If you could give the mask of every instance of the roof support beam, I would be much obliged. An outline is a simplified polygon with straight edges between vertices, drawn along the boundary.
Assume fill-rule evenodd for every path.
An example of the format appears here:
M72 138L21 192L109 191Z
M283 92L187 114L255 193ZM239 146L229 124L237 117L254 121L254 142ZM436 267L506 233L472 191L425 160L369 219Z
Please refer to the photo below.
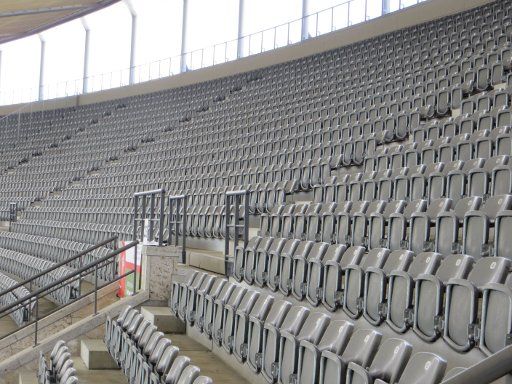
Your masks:
M131 15L131 41L130 52L129 75L129 83L130 85L134 84L135 70L136 49L137 27L137 14L134 6L131 0L125 0L125 3Z
M238 35L237 48L237 58L239 58L243 57L244 42L242 38L243 36L244 9L244 5L245 1L243 0L239 0L239 4L238 25Z
M69 6L50 7L46 8L30 9L25 9L16 11L6 12L1 12L0 17L10 17L21 16L41 14L47 13L60 12L72 11L81 10L88 8L88 6L82 5L67 5Z
M40 62L39 83L39 94L38 96L40 101L44 99L44 81L45 63L45 59L46 43L43 37L40 35Z
M186 39L187 35L187 24L188 4L188 0L183 0L183 5L182 30L182 34L181 39L182 37L181 46L181 60L180 64L181 72L186 72L187 70L186 55L185 55L187 47L187 43Z
M82 94L86 94L88 90L89 65L90 40L90 29L85 19L86 18L82 18L82 23L84 28L85 34L84 50L83 67L83 75Z
M302 0L302 14L301 35L301 40L307 40L308 38L308 19L307 21L306 17L308 14L308 0Z

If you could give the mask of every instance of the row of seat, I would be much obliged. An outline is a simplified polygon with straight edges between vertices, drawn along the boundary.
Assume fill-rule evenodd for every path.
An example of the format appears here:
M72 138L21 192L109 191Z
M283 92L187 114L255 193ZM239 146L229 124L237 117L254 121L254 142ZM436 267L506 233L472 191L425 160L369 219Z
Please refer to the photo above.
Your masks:
M179 348L173 345L171 340L165 337L163 333L158 331L156 327L142 317L139 311L127 306L117 319L113 320L108 316L106 323L104 340L111 355L128 378L130 383L145 384L213 384L212 378L200 375L200 368L192 364L190 358L179 353Z
M78 384L79 381L76 375L77 371L74 367L74 363L72 359L71 354L65 342L61 340L54 345L49 357L49 362L48 364L44 356L40 351L38 366L37 378L39 384Z
M367 252L363 246L350 246L306 241L259 237L252 239L245 252L241 249L235 258L234 278L252 285L265 288L299 300L306 300L313 306L323 305L332 312L340 309L348 316L355 319L363 317L372 325L376 326L385 322L394 332L403 333L411 330L427 342L432 342L441 337L456 351L463 352L477 346L486 353L491 354L506 346L511 327L506 317L499 318L502 311L510 307L512 276L510 272L510 259L499 257L487 257L478 259L462 254L445 255L435 252L421 252L417 254L407 250L391 251L385 248L374 248ZM483 304L477 308L474 304L474 300L481 300ZM189 284L197 287L201 280Z
M284 384L299 383L353 383L372 382L409 384L415 382L425 384L440 383L444 378L459 372L463 368L455 368L445 377L446 361L435 354L423 352L412 353L412 347L407 341L395 338L384 339L381 333L372 329L357 328L349 321L334 319L323 313L313 311L304 306L292 304L285 300L279 300L271 295L248 289L219 277L187 269L182 271L181 279L173 281L170 302L171 310L181 319L210 339L227 353L233 355L239 363L245 364L256 374L261 374L267 382Z
M261 216L260 234L267 237L315 241L352 246L362 246L368 249L384 247L392 250L407 249L416 253L432 250L447 255L453 253L463 253L478 258L485 256L498 256L510 258L512 245L507 236L511 219L512 195L502 195L488 198L485 202L481 197L469 197L461 199L455 205L451 199L437 199L428 204L426 200L392 200L388 202L381 200L335 203L311 203L279 205L270 214ZM249 242L248 249L254 252L260 240L257 236ZM244 256L236 250L235 256L244 260ZM248 264L254 269L257 264L255 260Z

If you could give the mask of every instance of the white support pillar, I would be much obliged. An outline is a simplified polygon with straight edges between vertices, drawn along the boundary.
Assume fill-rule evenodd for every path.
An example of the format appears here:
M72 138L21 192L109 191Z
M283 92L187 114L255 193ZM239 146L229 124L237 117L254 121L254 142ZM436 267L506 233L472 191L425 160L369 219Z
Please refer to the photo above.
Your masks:
M245 0L239 0L239 4L238 25L238 32L237 37L238 35L237 48L237 58L241 58L243 55L244 43L242 39L243 35L244 7Z
M307 21L306 17L308 14L308 0L302 0L302 15L301 36L301 40L307 40L309 36L308 35L308 19Z
M382 0L382 13L383 15L389 13L390 11L390 0Z
M181 54L181 60L180 64L181 72L186 72L187 68L186 63L186 59L185 55L187 47L186 36L187 38L187 24L188 4L188 0L183 0L182 31Z
M40 61L39 82L39 92L38 97L39 101L43 100L44 96L44 82L45 58L46 44L44 39L42 35L39 35L40 41Z
M134 6L131 0L125 0L125 3L129 10L131 15L131 40L130 55L129 84L131 85L134 83L135 73L136 44L137 30L137 14Z
M89 66L89 62L90 40L90 35L91 31L85 18L82 18L82 23L84 28L85 34L84 54L83 63L83 75L82 94L87 93L88 89Z

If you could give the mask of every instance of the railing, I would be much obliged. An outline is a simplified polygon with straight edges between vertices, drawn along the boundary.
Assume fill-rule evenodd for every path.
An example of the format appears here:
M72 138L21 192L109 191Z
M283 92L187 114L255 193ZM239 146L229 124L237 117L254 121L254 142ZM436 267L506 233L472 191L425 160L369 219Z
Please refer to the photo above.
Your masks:
M168 232L168 239L167 244L172 246L174 238L174 245L179 246L179 240L180 234L182 239L181 246L182 250L181 255L181 263L186 264L186 241L187 219L187 195L176 195L174 196L168 196L169 207Z
M134 194L134 206L133 229L133 240L143 240L149 242L157 242L159 246L163 246L164 228L164 218L165 214L164 210L165 198L165 189L158 189L150 191L140 192Z
M512 371L512 345L509 345L490 356L480 361L474 365L450 378L443 381L441 384L469 384L467 383L489 384L498 379L508 374Z
M369 0L345 0L339 4L285 23L234 39L160 60L132 67L79 79L64 81L54 84L47 84L42 87L42 99L46 100L94 92L129 85L130 81L130 74L134 74L131 84L135 84L232 61L242 57L246 57L293 44L328 33L349 27L422 2L427 0L398 0L395 10L385 6L386 0L379 2L380 6L372 6L373 2L369 5ZM4 90L0 92L0 105L23 103L36 101L40 90L38 86L28 89L16 89ZM89 85L84 91L84 83Z
M34 324L34 346L38 345L39 327L41 320L83 298L93 295L93 315L98 314L98 292L99 290L133 274L135 282L133 295L137 293L137 267L121 275L116 274L112 279L100 285L98 281L98 270L112 265L116 265L118 255L133 247L137 246L138 242L134 241L123 247L115 250L104 256L60 278L48 285L40 288L28 295L0 309L0 319L9 315L13 312L24 308L29 305L34 307L34 312L30 317L31 319L22 327L0 338L2 340L19 331ZM81 281L91 275L94 286L92 290L85 293L78 291L78 295L65 304L57 307L48 313L41 317L40 314L40 300L50 295L64 286L73 284ZM39 277L50 272L56 268L55 266L38 274ZM3 295L17 287L12 287L7 291L0 293ZM104 242L92 248L100 247ZM24 284L20 283L18 287Z
M230 240L233 239L235 251L242 236L243 248L245 250L248 241L249 233L249 190L239 190L226 192L225 199L225 250L224 254L225 264L225 274L228 276L232 276L234 272L234 261L232 257L230 257ZM242 199L244 208L242 217L240 214L240 207L242 204ZM233 212L230 211L233 207Z
M117 242L118 238L114 236L95 245L81 252L76 255L61 262L55 264L51 267L45 270L40 272L33 276L13 286L6 290L0 292L0 297L8 294L21 287L26 287L30 291L32 291L32 287L37 285L35 282L41 277L64 266L71 265L73 261L79 259L79 267L83 267L83 258L90 253L102 247L106 246L111 243L114 243L113 249L116 250L117 246ZM79 284L79 291L81 288L81 278Z

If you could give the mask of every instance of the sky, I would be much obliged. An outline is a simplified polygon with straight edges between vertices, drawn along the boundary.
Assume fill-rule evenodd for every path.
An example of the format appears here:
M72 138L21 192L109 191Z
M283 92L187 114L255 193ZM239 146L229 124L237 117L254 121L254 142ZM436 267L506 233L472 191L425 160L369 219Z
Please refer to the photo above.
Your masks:
M132 15L127 5L123 1L80 19L72 21L39 34L1 45L0 104L35 101L41 92L44 100L82 93L84 72L85 29L89 29L89 64L87 92L127 85L130 77L130 62L132 23ZM183 0L132 0L137 22L133 76L136 83L179 73L183 22ZM186 47L186 65L189 70L237 59L237 48L239 0L188 0ZM302 26L302 0L244 0L242 37L242 55L246 56L290 44L300 42ZM314 36L364 21L366 13L368 19L380 16L382 11L382 0L309 0L305 25L308 36ZM418 0L390 0L390 11L416 4ZM43 87L39 89L41 41L45 44Z

